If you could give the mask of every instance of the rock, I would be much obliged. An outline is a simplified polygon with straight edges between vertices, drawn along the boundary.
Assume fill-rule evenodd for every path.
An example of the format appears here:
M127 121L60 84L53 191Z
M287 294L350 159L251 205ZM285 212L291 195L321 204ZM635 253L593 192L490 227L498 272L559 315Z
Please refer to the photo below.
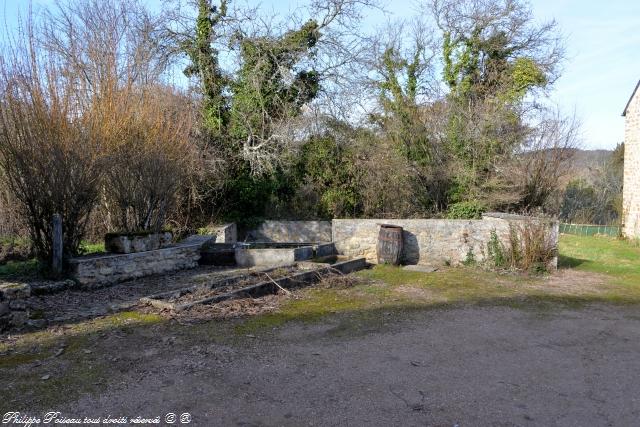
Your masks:
M27 306L26 302L23 300L13 300L9 302L9 306L11 310L23 311L26 310Z
M31 295L31 289L28 284L22 283L2 282L0 285L0 300L11 300L27 298Z
M437 268L431 266L423 265L408 265L403 267L404 270L411 271L428 273L437 271Z
M14 326L22 326L26 324L29 319L28 318L28 313L25 311L13 311L10 315L10 323Z
M46 380L50 379L51 376L48 374L44 375L40 378L42 380Z
M1 302L0 305L0 317L6 315L10 313L10 306L8 302Z

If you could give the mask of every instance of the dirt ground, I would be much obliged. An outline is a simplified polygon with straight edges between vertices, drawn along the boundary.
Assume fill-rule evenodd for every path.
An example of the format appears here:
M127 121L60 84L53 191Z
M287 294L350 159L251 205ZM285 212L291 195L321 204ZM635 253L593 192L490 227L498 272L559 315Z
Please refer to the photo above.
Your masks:
M74 396L72 383L58 390L56 395L44 397L46 385L65 373L66 355L76 350L70 346L64 354L18 368L34 370L33 375L50 374L53 378L41 381L44 389L15 392L19 389L20 371L3 380L5 393L0 404L2 411L56 410L68 417L101 416L160 417L163 423L168 413L189 414L190 425L206 426L335 425L521 426L546 426L637 425L640 413L640 306L592 305L586 308L520 309L505 307L462 306L445 309L355 312L332 315L317 322L290 322L272 329L242 333L223 331L216 322L187 325L163 323L100 335L83 341L79 356L87 366L102 366L103 371L89 390Z
M201 266L195 269L160 275L151 276L114 285L90 290L78 290L72 289L57 293L36 296L32 296L28 302L31 311L39 314L50 323L62 323L92 318L112 312L130 308L138 304L140 298L156 293L169 291L196 285L203 285L227 277L254 272L258 269L235 268L208 266Z

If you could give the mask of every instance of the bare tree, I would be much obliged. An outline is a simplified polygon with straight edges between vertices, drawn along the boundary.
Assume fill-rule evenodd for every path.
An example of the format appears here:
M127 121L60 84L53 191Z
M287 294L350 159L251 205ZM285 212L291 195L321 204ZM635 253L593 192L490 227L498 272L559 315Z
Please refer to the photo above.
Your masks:
M100 151L101 139L96 133L93 118L90 114L81 114L77 111L78 93L74 87L61 84L61 76L66 76L69 70L44 60L36 50L33 34L29 33L26 39L13 45L11 51L0 60L0 168L3 172L3 181L19 207L19 211L28 227L31 240L37 255L44 260L50 260L52 252L52 230L51 221L53 214L60 213L63 219L63 243L66 255L76 253L85 230L89 215L96 203L102 168Z
M157 83L165 74L173 58L169 45L170 41L163 32L167 17L163 14L153 14L137 0L57 0L53 8L45 9L37 22L38 27L35 34L40 48L70 71L68 75L60 77L69 80L65 83L76 88L84 97L84 108L88 108L93 98L103 96L118 87L139 86Z
M158 231L163 227L181 189L195 169L195 150L189 139L192 126L192 109L188 100L167 88L156 86L150 86L141 91L128 91L117 97L110 96L108 106L103 107L103 116L109 120L108 128L118 128L118 133L105 140L108 163L104 181L105 203L111 209L105 209L111 219L110 229L133 231L151 230ZM114 104L114 98L120 101Z
M554 213L558 212L562 179L570 172L569 166L576 148L580 147L580 125L575 117L565 117L557 110L552 110L544 113L536 123L532 124L526 138L525 142L500 172L504 182L513 184L511 194L515 196L511 206L519 210L530 210L540 208L545 208ZM503 206L509 206L508 202Z

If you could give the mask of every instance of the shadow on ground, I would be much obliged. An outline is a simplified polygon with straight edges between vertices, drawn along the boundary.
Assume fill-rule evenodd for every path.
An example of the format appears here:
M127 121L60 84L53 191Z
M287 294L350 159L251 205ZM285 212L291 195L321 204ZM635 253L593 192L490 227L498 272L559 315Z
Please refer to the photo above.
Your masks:
M589 260L582 259L564 255L558 255L558 269L570 269L575 268L589 261Z

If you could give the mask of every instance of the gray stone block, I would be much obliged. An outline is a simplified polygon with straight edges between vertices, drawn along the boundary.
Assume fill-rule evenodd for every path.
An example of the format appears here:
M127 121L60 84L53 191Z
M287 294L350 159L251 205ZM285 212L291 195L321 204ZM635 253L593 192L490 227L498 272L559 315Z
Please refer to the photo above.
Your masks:
M21 299L17 300L13 300L9 301L9 306L12 311L16 310L17 311L23 311L27 309L27 305L25 301Z
M23 298L27 298L31 295L31 290L29 285L24 283L0 282L0 301L20 299Z

